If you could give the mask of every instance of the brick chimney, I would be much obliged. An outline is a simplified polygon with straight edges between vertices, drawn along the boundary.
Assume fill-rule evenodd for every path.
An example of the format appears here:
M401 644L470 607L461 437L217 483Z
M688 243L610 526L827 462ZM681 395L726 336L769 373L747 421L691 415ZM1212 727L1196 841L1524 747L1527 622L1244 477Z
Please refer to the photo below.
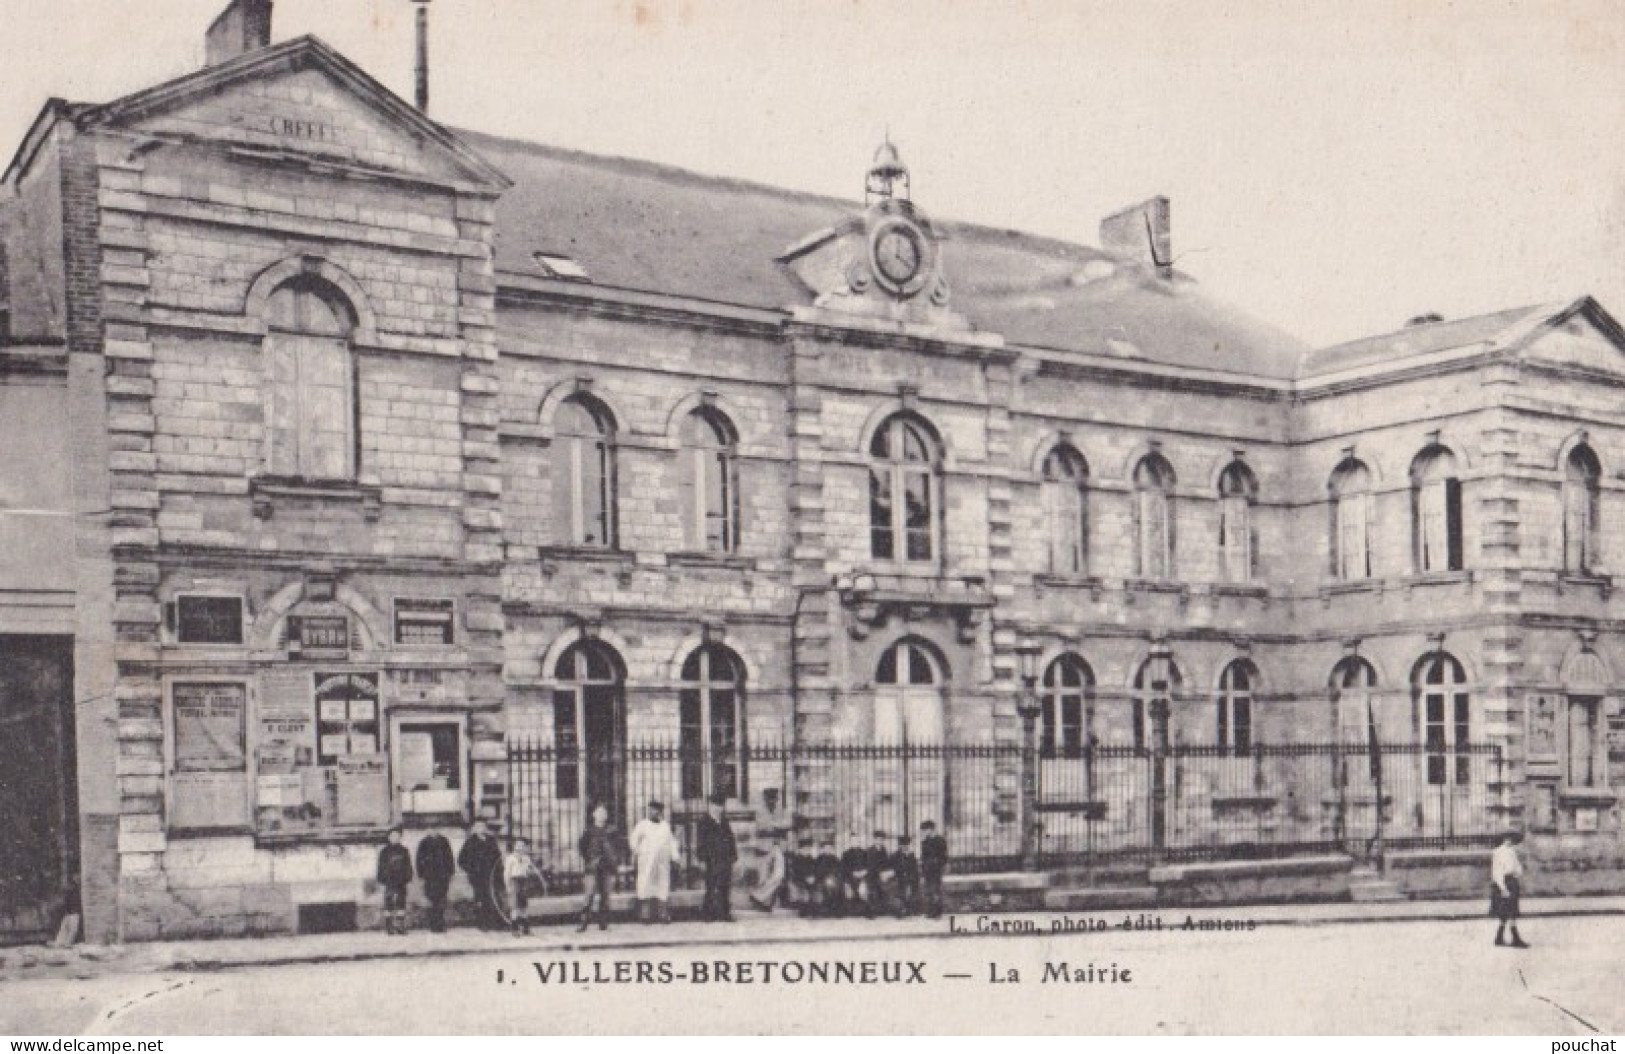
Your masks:
M206 66L213 66L232 60L243 54L266 47L270 44L273 0L232 0L210 26L206 34Z
M1172 276L1172 259L1170 202L1167 197L1159 195L1111 214L1101 220L1099 230L1100 246L1107 252L1134 260L1166 280Z

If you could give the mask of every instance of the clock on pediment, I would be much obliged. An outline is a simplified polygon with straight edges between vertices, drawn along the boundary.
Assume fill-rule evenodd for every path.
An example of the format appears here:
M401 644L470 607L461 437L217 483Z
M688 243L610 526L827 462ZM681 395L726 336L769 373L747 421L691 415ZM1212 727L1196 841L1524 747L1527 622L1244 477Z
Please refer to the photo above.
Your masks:
M809 237L779 257L813 294L815 308L956 329L964 328L964 320L948 311L949 287L940 251L941 234L910 198L908 171L893 145L886 140L877 151L866 178L866 210L842 224Z

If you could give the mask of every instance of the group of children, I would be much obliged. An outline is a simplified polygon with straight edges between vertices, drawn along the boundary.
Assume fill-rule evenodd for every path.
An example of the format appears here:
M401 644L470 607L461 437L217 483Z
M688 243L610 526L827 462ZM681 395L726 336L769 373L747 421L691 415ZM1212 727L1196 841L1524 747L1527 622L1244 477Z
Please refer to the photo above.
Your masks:
M884 913L902 917L919 911L934 919L943 913L943 878L948 864L948 845L932 820L923 821L917 855L909 835L897 835L894 849L887 846L894 840L883 831L875 831L870 846L854 845L837 856L833 841L827 838L816 845L805 839L797 852L785 852L777 834L772 836L762 881L749 898L758 909L769 910L781 904L812 918L859 914L869 919Z
M887 912L902 917L919 911L935 919L943 912L943 879L948 863L948 845L933 820L921 823L918 854L906 833L893 838L876 830L869 846L854 845L838 856L832 839L802 839L796 852L785 850L783 829L771 828L765 833L768 845L759 882L748 898L761 911L782 905L812 918L859 914L870 919ZM505 852L482 822L475 822L456 860L474 889L479 926L486 929L509 928L517 935L529 934L528 902L531 891L549 884L534 862L527 839L517 837ZM449 843L440 835L429 835L419 847L418 876L399 828L393 828L379 854L375 876L383 892L385 932L405 934L407 926L407 891L415 876L424 878L430 903L431 930L443 931L446 891L452 867ZM587 865L588 902L580 918L584 930L595 908L600 927L607 925L609 884L618 855L610 849L614 830L605 824L606 812L600 805L583 837L581 850ZM707 870L731 871L734 857L730 855ZM708 918L720 909L710 904ZM713 897L708 879L708 904Z

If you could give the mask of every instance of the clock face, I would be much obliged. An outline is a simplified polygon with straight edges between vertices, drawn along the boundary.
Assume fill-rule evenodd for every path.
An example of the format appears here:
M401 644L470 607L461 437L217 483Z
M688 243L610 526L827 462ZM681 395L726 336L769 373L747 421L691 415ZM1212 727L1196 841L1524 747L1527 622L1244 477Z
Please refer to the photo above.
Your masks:
M904 286L919 274L923 261L923 251L919 236L912 228L900 225L893 225L885 228L876 236L873 245L876 268L882 277L895 286Z

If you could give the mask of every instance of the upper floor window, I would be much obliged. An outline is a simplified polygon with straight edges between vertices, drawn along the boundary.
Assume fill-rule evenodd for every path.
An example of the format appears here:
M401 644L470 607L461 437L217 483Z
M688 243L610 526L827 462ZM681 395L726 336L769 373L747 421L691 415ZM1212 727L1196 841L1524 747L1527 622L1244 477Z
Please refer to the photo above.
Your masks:
M871 444L870 494L871 554L875 559L930 563L940 558L940 503L939 482L940 450L936 437L924 421L912 416L900 414L887 420L877 431Z
M1052 574L1079 575L1087 572L1088 561L1086 487L1088 472L1084 458L1071 445L1059 444L1049 453L1043 463L1041 488L1042 504L1048 535L1048 569Z
M1436 652L1424 657L1418 664L1413 681L1421 699L1427 782L1431 785L1466 784L1470 779L1470 698L1466 688L1465 673L1460 663L1446 652Z
M562 402L557 410L553 446L553 494L555 525L561 544L614 549L617 543L615 448L615 422L607 407L579 393Z
M1252 511L1258 490L1256 479L1250 469L1239 460L1226 468L1219 480L1218 554L1220 575L1224 581L1238 583L1250 581L1253 576L1254 548Z
M1140 578L1164 579L1173 577L1174 542L1172 500L1175 477L1172 467L1161 455L1153 453L1142 459L1136 467L1133 478L1135 497L1135 519L1137 546L1137 568Z
M1218 689L1216 743L1221 750L1243 755L1250 751L1253 745L1253 706L1257 672L1251 663L1245 660L1235 660L1225 667L1221 675Z
M1601 465L1589 445L1579 444L1571 451L1566 461L1562 495L1563 511L1563 570L1577 574L1595 573L1601 566L1599 558L1599 516Z
M1068 653L1055 658L1044 671L1040 696L1041 704L1040 749L1044 755L1078 756L1086 745L1086 704L1095 684L1094 677L1088 665L1077 655Z
M1370 577L1372 573L1371 532L1374 506L1370 470L1361 462L1350 457L1340 464L1331 477L1330 485L1332 516L1330 545L1334 576L1344 580L1356 580Z
M1463 543L1461 489L1454 455L1446 448L1434 445L1419 454L1411 468L1413 547L1416 571L1425 573L1458 570L1463 567Z
M266 431L266 467L272 475L328 480L354 477L357 458L354 362L349 341L356 324L353 308L336 288L317 278L306 276L286 282L272 293L267 304L267 334L264 345L267 386Z
M689 549L731 554L738 549L740 499L738 483L737 437L732 425L724 415L712 409L700 408L687 415L682 428L680 478L685 543Z

